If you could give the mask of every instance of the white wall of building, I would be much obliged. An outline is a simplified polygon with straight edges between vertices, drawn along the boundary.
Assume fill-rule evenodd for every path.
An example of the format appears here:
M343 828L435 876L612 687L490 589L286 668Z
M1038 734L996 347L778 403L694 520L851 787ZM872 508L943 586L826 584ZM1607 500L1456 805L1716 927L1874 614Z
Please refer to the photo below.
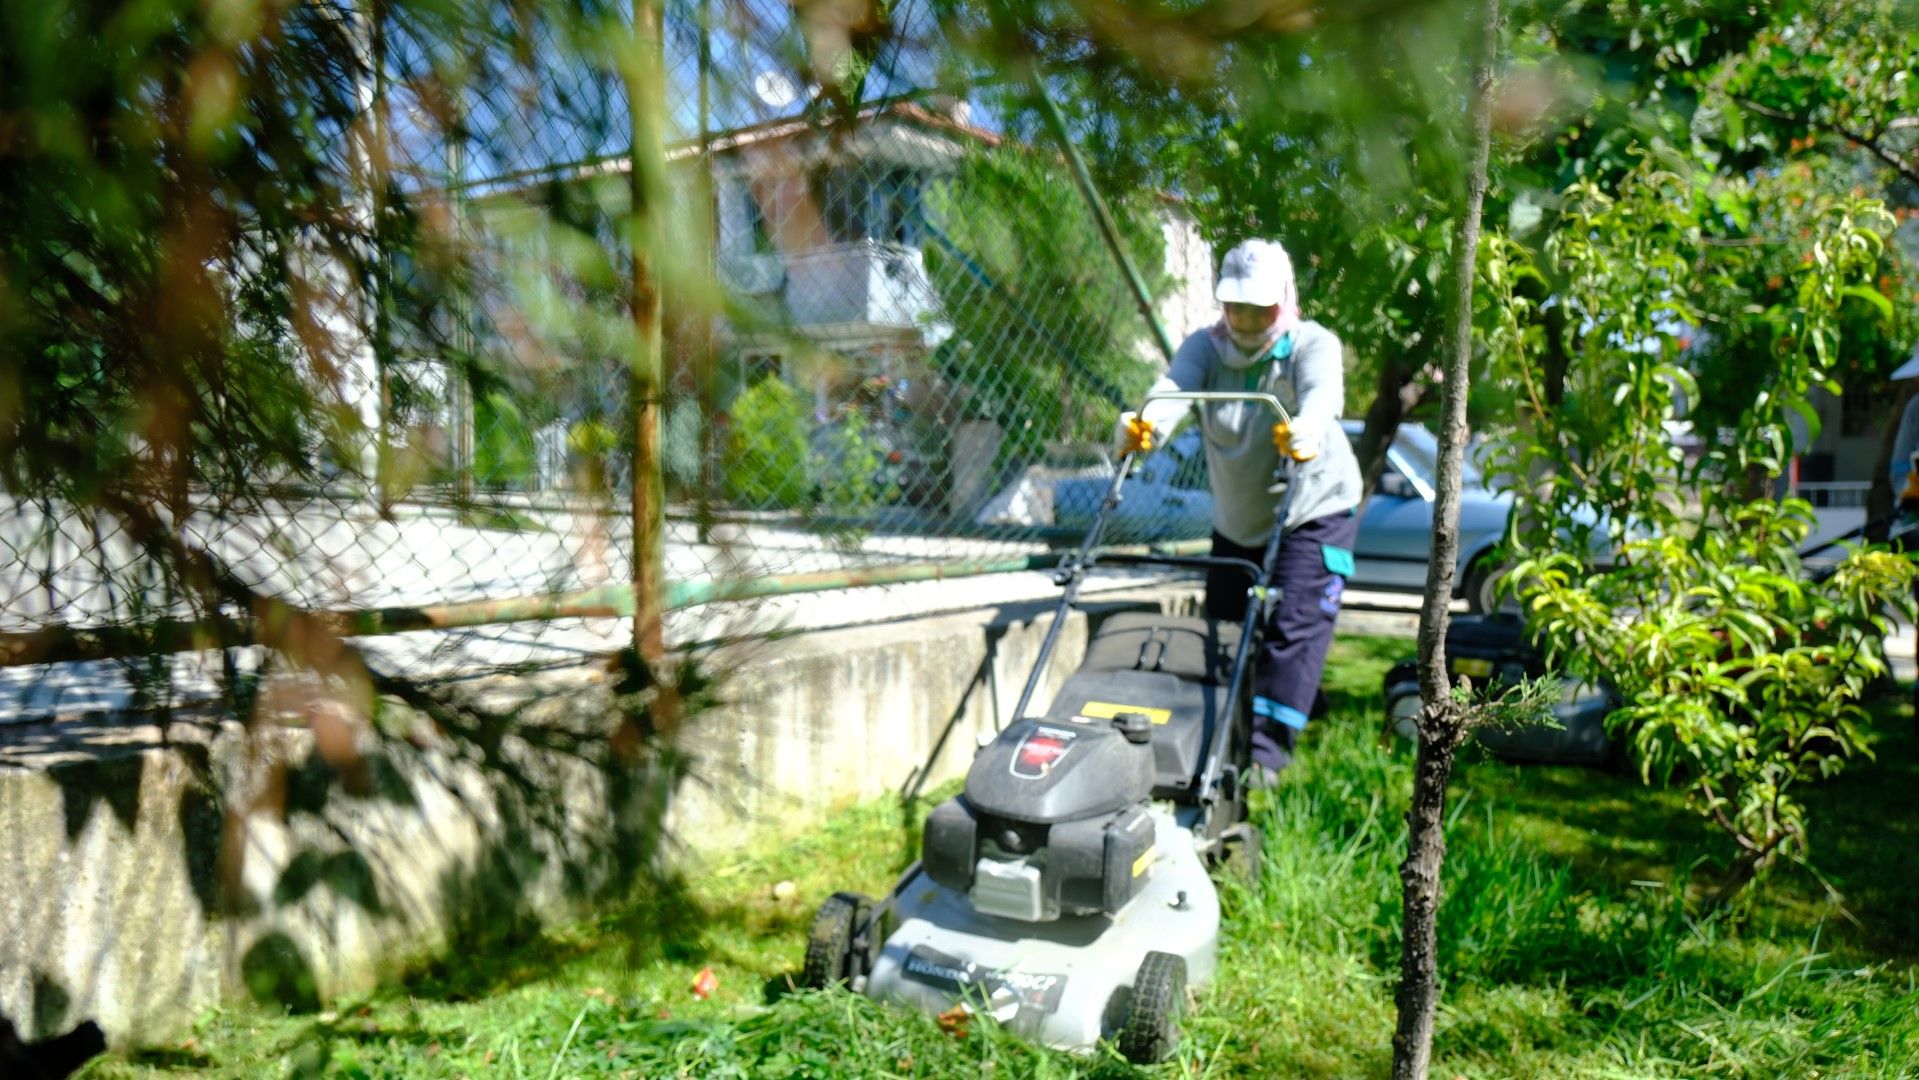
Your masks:
M1213 296L1215 261L1211 245L1201 235L1193 216L1180 204L1167 203L1161 217L1162 236L1165 249L1165 270L1175 283L1159 304L1159 315L1175 344L1191 333L1217 321L1220 312Z

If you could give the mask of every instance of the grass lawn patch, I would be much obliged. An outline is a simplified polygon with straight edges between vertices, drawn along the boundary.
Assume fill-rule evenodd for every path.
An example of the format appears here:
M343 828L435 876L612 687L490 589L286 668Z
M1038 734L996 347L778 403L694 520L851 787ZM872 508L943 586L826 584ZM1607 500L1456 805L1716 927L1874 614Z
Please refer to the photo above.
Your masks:
M1413 647L1400 639L1341 638L1328 668L1329 715L1310 728L1301 762L1254 808L1267 837L1262 877L1250 886L1226 885L1220 976L1189 1015L1180 1060L1156 1070L1135 1070L1110 1053L1085 1059L1035 1049L982 1022L956 1038L927 1017L843 993L791 992L813 907L836 889L884 890L909 859L923 806L861 805L826 826L698 865L606 917L449 959L405 984L313 1016L283 1016L240 1007L209 1015L189 1041L93 1067L91 1077L148 1077L186 1070L205 1076L533 1077L1380 1076L1389 1069L1410 753L1381 743L1380 677ZM1876 755L1811 794L1814 866L1786 868L1726 911L1703 914L1688 886L1715 843L1677 794L1645 788L1629 775L1471 759L1454 780L1440 936L1445 994L1436 1041L1434 1076L1906 1076L1919 1074L1919 810L1919 751L1903 706L1886 710ZM718 984L702 998L693 983L709 967Z

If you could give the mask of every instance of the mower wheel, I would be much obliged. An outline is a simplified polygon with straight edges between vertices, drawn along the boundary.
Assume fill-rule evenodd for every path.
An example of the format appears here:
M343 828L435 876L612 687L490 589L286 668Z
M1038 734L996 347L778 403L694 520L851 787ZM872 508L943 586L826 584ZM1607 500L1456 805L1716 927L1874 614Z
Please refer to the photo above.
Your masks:
M1511 598L1501 596L1500 591L1506 568L1495 563L1490 556L1482 555L1468 568L1457 594L1467 601L1469 613L1475 615L1489 615L1507 608L1518 610Z
M1418 683L1412 682L1389 686L1386 691L1387 726L1392 735L1407 742L1418 742L1418 721L1422 706Z
M1175 1052L1179 1039L1179 1020L1185 1006L1187 971L1184 959L1177 955L1156 951L1147 953L1135 978L1125 1023L1118 1036L1118 1049L1127 1060L1136 1064L1154 1064L1166 1061Z
M801 984L809 988L822 989L845 984L856 975L853 952L854 941L872 906L870 899L859 893L841 892L828 897L820 907L809 931L802 970Z
M1216 864L1228 876L1250 887L1258 882L1261 867L1263 838L1262 830L1249 822L1242 822L1222 834Z

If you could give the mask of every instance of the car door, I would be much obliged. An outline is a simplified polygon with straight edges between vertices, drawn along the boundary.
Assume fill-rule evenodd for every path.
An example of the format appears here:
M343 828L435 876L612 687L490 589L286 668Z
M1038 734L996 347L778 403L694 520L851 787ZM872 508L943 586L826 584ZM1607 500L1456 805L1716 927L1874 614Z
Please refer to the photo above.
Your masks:
M1398 463L1396 454L1390 452L1379 482L1365 503L1355 545L1355 572L1351 583L1356 587L1398 590L1420 590L1425 586L1432 525L1432 505L1426 492Z

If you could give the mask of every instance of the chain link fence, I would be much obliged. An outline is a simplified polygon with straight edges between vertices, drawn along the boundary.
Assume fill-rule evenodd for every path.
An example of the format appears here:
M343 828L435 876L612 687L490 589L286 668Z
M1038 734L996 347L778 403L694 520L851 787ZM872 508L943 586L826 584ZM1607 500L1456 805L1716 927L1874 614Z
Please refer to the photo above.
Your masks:
M884 27L820 27L777 0L671 0L662 12L668 212L651 251L665 308L659 462L666 490L663 580L683 585L1045 553L1079 537L1113 468L1105 453L1116 412L1142 395L1164 359L1059 150L1029 119L1028 89L967 77L928 0L892 5ZM336 11L366 62L344 72L359 112L328 133L358 185L375 271L317 275L338 285L320 418L352 438L312 438L314 470L253 469L231 485L181 485L170 526L249 588L332 618L349 631L412 631L368 643L392 662L456 673L624 644L615 590L634 581L632 118L623 74L630 8L500 6L501 32L446 41L442 25L402 5L370 1ZM193 623L219 614L148 571L152 541L118 517L23 491L6 495L0 553L7 666L0 668L0 717L26 718L211 689L233 656L194 651ZM1124 243L1173 339L1211 318L1211 251L1175 196L1108 192ZM1177 541L1207 536L1211 507L1196 439L1177 439L1133 480L1113 541ZM173 626L175 649L115 647L114 628ZM669 641L712 632L711 617L671 623Z

